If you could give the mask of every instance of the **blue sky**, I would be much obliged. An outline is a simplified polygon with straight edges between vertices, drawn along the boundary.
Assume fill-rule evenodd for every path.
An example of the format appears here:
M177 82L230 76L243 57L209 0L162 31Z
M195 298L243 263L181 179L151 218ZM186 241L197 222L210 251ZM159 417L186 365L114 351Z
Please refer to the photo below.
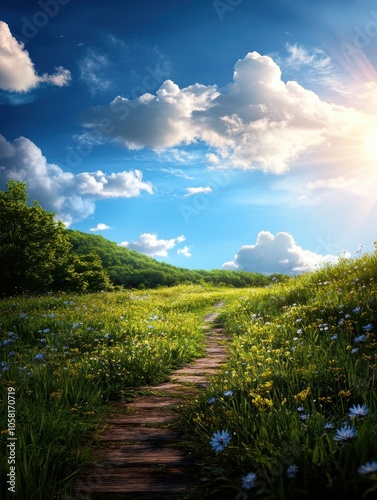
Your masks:
M372 1L353 0L287 1L215 0L145 1L48 0L28 1L1 2L0 12L0 189L10 178L27 182L30 198L35 199L73 229L100 235L127 247L181 267L208 269L219 268L269 272L300 272L337 259L344 251L353 256L361 244L364 251L372 251L376 239L377 121L377 8Z

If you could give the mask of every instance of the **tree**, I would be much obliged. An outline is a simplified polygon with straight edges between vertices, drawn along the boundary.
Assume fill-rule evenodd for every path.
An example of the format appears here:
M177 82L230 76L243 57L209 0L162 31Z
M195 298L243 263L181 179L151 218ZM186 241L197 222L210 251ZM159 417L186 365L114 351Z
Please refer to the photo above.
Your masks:
M38 202L34 202L32 206L27 205L28 197L25 183L10 180L7 184L8 191L0 191L0 292L8 294L28 291L35 292L41 292L50 290L95 291L107 288L110 282L98 256L92 255L79 257L72 253L72 248L67 231L63 223L54 219L54 214L43 209Z

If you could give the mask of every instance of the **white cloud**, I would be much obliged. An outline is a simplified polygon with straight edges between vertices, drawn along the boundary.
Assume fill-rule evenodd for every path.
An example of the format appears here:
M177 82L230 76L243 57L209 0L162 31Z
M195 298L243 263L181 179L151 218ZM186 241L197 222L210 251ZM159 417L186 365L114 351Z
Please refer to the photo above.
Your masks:
M37 199L45 209L55 212L58 218L62 220L68 225L75 221L82 220L93 214L95 209L95 201L99 199L118 198L127 198L139 196L144 191L152 195L153 191L152 183L142 181L142 174L139 170L135 170L106 174L100 171L75 174L64 170L57 165L49 163L40 149L31 141L24 137L20 137L10 142L0 135L0 184L3 188L8 180L26 181L30 199Z
M154 94L145 92L141 97L130 99L119 95L107 106L101 106L88 110L85 115L85 128L97 128L103 119L109 120L112 125L108 136L130 149L151 148L159 151L203 141L212 151L206 157L214 168L224 168L220 160L226 158L226 167L261 170L281 174L305 154L312 154L315 159L319 154L325 158L329 151L333 158L341 154L345 145L360 136L360 131L377 124L372 115L350 108L325 102L314 92L303 87L295 81L283 82L280 67L269 57L253 52L236 62L233 80L223 90L214 85L206 86L198 83L181 88L171 80L166 80ZM297 47L291 48L292 60L308 65L311 60L322 76L328 76L330 61L321 53L311 55Z
M111 227L103 223L98 223L96 227L90 228L90 231L94 232L107 230L110 229L111 229Z
M191 252L190 251L190 247L186 245L184 247L177 250L177 254L179 254L183 255L188 258L192 256Z
M162 239L158 239L157 234L153 233L142 233L136 241L132 242L124 242L120 243L120 245L152 257L156 256L163 257L168 257L168 251L175 247L179 243L185 241L185 237L183 235L167 240Z
M90 48L85 55L79 62L80 77L87 85L91 94L94 95L100 92L103 92L112 87L112 80L106 76L106 70L109 66L110 62L107 56L98 52Z
M211 187L189 187L187 188L186 189L186 194L183 196L185 197L189 197L198 194L208 194L214 191L213 190Z
M186 174L182 169L170 168L161 168L161 172L163 172L176 177L180 177L185 179L188 180L193 180L194 178Z
M61 87L67 85L71 78L71 73L66 69L60 66L56 68L56 73L49 75L48 74L38 75L31 60L28 52L24 48L24 44L17 41L12 35L7 24L0 20L0 88L3 90L17 92L26 92L36 87L42 83L47 83Z
M261 231L258 235L255 245L244 245L237 253L232 261L223 264L223 269L238 270L267 274L278 273L284 273L284 274L305 272L314 270L317 267L327 262L336 262L338 258L332 255L323 256L302 248L296 244L294 238L289 234L285 232L279 232L275 236L267 231Z

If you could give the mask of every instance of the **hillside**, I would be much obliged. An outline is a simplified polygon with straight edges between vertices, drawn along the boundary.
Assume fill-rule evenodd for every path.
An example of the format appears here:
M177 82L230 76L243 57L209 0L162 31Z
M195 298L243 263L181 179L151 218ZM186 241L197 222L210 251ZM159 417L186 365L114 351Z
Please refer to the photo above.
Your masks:
M87 234L79 231L67 230L74 252L81 256L90 253L95 253L100 257L103 266L109 275L112 282L116 285L122 285L128 288L154 288L158 286L170 286L190 282L195 284L204 282L217 285L222 284L236 287L255 286L264 286L269 284L278 277L280 281L286 277L278 275L266 276L262 274L238 271L216 270L192 270L176 267L120 246L116 243L108 240L100 235Z

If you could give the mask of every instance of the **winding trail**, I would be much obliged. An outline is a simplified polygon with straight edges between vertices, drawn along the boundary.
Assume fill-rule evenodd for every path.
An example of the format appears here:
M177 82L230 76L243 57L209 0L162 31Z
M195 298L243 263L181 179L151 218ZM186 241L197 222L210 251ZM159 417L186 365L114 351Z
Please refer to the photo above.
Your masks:
M220 302L214 305L214 311L204 318L205 323L204 328L207 338L206 355L173 372L168 382L152 386L137 388L137 392L150 392L154 395L140 395L129 403L116 404L117 416L107 420L105 428L99 437L99 445L95 452L98 467L79 479L74 498L89 500L117 500L130 499L137 500L145 498L182 500L195 498L195 488L198 478L190 454L182 447L180 432L171 426L179 419L179 409L184 405L186 400L196 396L198 392L209 384L209 377L213 375L227 359L226 346L221 345L226 339L223 328L214 323L224 302Z

